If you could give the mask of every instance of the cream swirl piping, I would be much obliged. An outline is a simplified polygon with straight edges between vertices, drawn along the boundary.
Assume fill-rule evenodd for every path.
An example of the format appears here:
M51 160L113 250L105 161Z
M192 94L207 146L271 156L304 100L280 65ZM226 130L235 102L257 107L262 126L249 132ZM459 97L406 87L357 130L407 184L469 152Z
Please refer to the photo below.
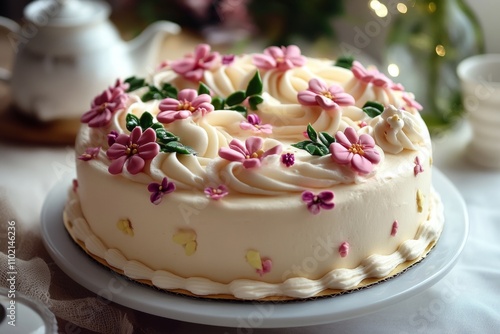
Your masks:
M404 149L417 150L419 145L423 144L424 140L422 127L423 129L424 127L418 120L417 116L409 112L390 105L391 106L386 107L382 114L373 119L374 137L378 146L380 146L385 152L395 154L399 153Z

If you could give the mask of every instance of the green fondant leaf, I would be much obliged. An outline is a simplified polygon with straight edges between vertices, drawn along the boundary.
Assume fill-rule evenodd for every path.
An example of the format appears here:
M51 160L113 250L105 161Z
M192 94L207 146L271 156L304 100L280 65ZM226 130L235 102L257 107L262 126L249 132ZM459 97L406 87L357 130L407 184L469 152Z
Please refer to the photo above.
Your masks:
M220 97L214 97L211 102L214 107L215 110L224 110L225 100Z
M205 94L211 95L210 94L210 89L202 82L201 81L198 89L198 95Z
M230 106L234 106L240 104L245 100L246 96L244 91L236 91L227 97L226 102L227 105Z
M180 138L171 133L167 131L163 128L159 128L155 130L157 138L157 142L165 144L172 141L178 141L179 139Z
M362 109L366 114L372 118L373 118L380 115L384 110L384 106L381 104L377 102L371 101L369 101L365 103L365 104L362 108Z
M164 97L177 98L178 92L177 88L173 86L173 85L169 83L164 83L166 84L163 84L161 92L163 93Z
M177 141L172 141L165 144L164 145L160 144L160 146L163 152L171 153L176 152L174 153L185 154L191 154L196 155L196 153L191 147L183 145L183 144Z
M301 141L301 142L290 145L292 146L301 149L305 150L312 155L323 156L329 154L329 146L336 140L331 135L325 132L321 132L317 133L314 129L311 124L308 124L307 129L307 134L310 140Z
M258 70L255 74L253 77L250 81L246 89L245 95L248 97L255 95L262 94L263 84Z
M326 132L320 132L319 131L318 136L322 144L328 147L337 140L334 140L336 139Z
M307 129L307 134L309 138L312 142L316 142L318 138L317 135L316 131L314 129L311 124L308 124Z
M306 141L298 142L300 143L291 144L291 146L292 146L299 149L305 149L305 148L308 144L312 143L311 141L307 140Z
M141 78L138 78L134 76L128 78L126 78L124 82L129 84L129 88L125 91L130 92L136 90L145 86L147 86L145 79Z
M257 106L265 100L259 95L255 95L250 97L249 97L248 101L250 106L250 109L253 110L257 110Z
M147 128L152 127L153 123L153 116L148 112L144 112L141 116L139 122L140 122L140 126L144 132Z
M126 116L126 127L128 131L132 131L135 127L139 126L140 122L138 117L132 114L128 113Z
M141 98L143 102L146 102L154 99L159 100L161 100L168 97L172 98L176 98L178 93L176 88L169 83L166 83L162 85L161 89L157 88L156 86L150 85L149 86L149 91L144 94Z
M242 116L246 118L247 116L247 111L246 107L242 106L243 105L239 105L237 106L231 107L231 109L241 114L242 114Z
M328 154L329 152L328 148L327 148L323 145L319 143L315 143L311 142L310 143L306 145L304 149L309 153L312 155L318 156L322 156Z
M345 56L343 57L339 57L336 62L335 65L336 66L348 69L350 70L352 67L354 60L355 60L354 57L350 56Z
M163 129L164 127L162 126L164 125L158 122L157 122L155 123L151 126L154 130L159 129Z

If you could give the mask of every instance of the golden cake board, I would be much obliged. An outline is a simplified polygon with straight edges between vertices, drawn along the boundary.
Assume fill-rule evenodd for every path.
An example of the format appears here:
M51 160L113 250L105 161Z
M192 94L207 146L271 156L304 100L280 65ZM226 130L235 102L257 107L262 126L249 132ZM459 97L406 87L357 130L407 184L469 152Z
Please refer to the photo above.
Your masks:
M67 231L76 244L87 254L93 259L102 265L121 275L126 279L144 284L158 290L162 291L195 298L204 299L249 302L280 302L301 301L312 300L320 298L337 296L350 293L364 289L394 278L403 273L410 268L423 260L435 246L435 242L428 245L423 255L413 260L407 261L397 266L388 276L381 278L365 278L356 288L347 290L331 289L324 290L314 296L305 298L298 298L283 296L271 296L254 300L246 300L238 298L232 295L223 294L211 295L196 295L186 290L178 289L167 290L156 287L150 280L138 279L140 280L132 279L126 276L123 271L108 264L106 260L90 252L82 241L76 238L72 228L72 224L67 217L66 212L63 215L64 224Z

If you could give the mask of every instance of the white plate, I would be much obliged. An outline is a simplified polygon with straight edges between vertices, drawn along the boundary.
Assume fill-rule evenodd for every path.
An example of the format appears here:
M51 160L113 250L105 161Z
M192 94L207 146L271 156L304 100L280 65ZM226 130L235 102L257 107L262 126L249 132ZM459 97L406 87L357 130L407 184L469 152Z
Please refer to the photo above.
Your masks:
M364 315L394 304L419 293L436 283L446 275L455 264L465 244L468 233L468 218L464 201L452 184L439 170L433 169L434 186L443 199L445 211L445 226L439 241L435 247L423 261L400 275L383 283L351 293L330 298L304 301L279 303L268 302L264 303L254 302L221 301L198 299L166 293L131 281L113 272L90 258L73 241L64 228L62 214L71 180L69 179L53 188L46 198L42 212L42 234L45 245L55 262L75 281L104 298L131 308L162 317L203 324L244 328L270 328L307 326L334 322Z

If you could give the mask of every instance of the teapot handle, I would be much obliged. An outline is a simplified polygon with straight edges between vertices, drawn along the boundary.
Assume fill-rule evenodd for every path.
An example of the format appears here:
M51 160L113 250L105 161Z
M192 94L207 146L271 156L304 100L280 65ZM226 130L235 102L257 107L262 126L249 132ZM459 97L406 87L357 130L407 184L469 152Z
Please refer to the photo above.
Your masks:
M8 18L0 16L0 27L2 27L10 31L9 35L10 34L16 34L20 31L21 27L14 21ZM8 70L4 68L0 67L0 81L7 82L9 82L11 77L11 72Z

